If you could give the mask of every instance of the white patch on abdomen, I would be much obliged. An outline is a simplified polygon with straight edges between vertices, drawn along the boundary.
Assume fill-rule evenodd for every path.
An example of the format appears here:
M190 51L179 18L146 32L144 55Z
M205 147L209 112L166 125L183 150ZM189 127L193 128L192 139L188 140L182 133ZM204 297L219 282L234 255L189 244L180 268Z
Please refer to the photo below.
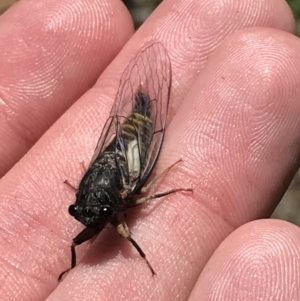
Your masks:
M140 170L140 157L138 144L137 139L133 140L127 145L127 159L129 171L129 173L132 179L134 179L139 176Z

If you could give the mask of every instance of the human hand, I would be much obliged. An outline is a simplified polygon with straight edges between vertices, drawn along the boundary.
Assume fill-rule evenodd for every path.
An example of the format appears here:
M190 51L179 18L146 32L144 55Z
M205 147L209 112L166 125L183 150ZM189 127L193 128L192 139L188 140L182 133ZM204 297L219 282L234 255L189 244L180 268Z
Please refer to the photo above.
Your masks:
M102 2L91 0L87 2L66 1L20 2L0 18L0 32L2 117L0 121L2 175L10 168L52 123L54 124L20 161L1 180L0 228L1 300L173 300L298 300L300 263L299 228L283 221L268 220L250 221L270 215L298 167L296 159L299 155L299 80L300 76L299 39L291 34L294 24L292 15L285 1L216 1L165 1L134 36L108 68L103 71L133 32L128 13L119 1ZM153 277L142 259L128 242L119 238L113 229L104 230L89 248L88 242L78 248L79 263L58 286L57 276L70 265L69 243L83 227L68 215L67 208L76 199L63 183L65 179L77 184L82 176L80 162L89 162L115 96L121 74L128 62L147 40L160 40L169 53L173 68L172 103L174 116L166 132L166 138L155 171L159 172L180 158L185 160L165 177L156 190L162 191L166 188L193 187L193 195L177 193L130 211L127 219L133 236L146 253L157 274ZM88 91L58 120L54 122L84 91ZM89 89L99 75L99 81Z

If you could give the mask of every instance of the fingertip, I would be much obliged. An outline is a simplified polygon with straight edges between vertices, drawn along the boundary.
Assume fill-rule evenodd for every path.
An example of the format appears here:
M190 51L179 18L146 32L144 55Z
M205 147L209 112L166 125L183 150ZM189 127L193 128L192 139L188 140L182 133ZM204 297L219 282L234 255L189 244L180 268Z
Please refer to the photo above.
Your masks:
M4 174L15 164L53 123L84 93L93 85L106 67L110 63L134 32L132 20L123 3L117 0L99 0L76 1L71 0L61 1L57 0L43 1L26 0L18 2L0 17L0 95L1 109L0 132L0 156L7 159L0 162L0 176Z
M217 249L206 265L199 278L190 297L189 301L198 300L200 295L203 300L258 300L271 300L276 297L277 300L298 300L300 296L300 287L297 280L300 276L300 229L294 225L284 221L276 220L259 220L243 225L226 238Z

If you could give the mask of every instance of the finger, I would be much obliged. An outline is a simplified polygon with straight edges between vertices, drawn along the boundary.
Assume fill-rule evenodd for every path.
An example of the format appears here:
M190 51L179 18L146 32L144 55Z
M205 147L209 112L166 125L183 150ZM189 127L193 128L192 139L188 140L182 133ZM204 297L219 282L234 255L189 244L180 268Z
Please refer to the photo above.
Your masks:
M217 249L205 267L188 301L200 300L233 300L283 300L299 300L300 296L300 289L298 280L300 276L300 252L299 227L286 222L275 220L259 220L261 221L252 222L241 227L230 235Z
M195 279L215 249L226 235L243 223L270 214L281 198L298 167L296 159L299 155L299 133L298 129L299 97L296 92L300 74L297 67L298 59L294 59L300 45L297 38L278 31L258 29L242 32L229 38L213 55L191 91L187 96L187 103L182 105L172 124L179 124L177 129L170 128L160 160L161 165L172 160L171 149L175 150L185 159L185 167L181 173L174 175L170 180L172 187L177 184L194 187L194 202L182 198L161 203L161 208L155 216L155 221L163 220L156 234L161 236L159 240L171 242L176 254L173 259L170 250L166 248L159 259L155 258L160 264L168 256L176 263L177 273L173 270L175 279L181 275L190 275L181 283L192 286ZM163 272L174 267L170 262L160 267ZM181 300L188 297L178 289L173 296L181 293ZM188 127L182 126L184 120L188 120ZM169 217L166 221L166 213L170 208Z
M79 230L80 226L68 217L66 208L73 196L63 185L63 181L67 178L74 181L79 180L80 162L89 160L99 134L109 110L113 96L116 91L118 78L126 64L131 48L137 47L130 43L127 48L102 76L96 87L91 90L70 110L56 124L16 167L2 180L1 187L5 203L1 204L3 211L1 215L7 240L7 233L24 233L29 241L18 241L18 248L12 244L6 247L6 252L3 256L5 262L25 262L22 256L26 254L26 266L19 268L15 273L26 271L33 271L27 274L27 279L22 279L22 285L15 279L7 279L3 288L9 293L10 288L9 283L14 280L14 285L21 286L22 298L32 300L31 279L36 277L40 279L40 294L44 293L56 284L57 271L63 270L66 266L66 260L70 255L66 246ZM96 247L97 257L101 262L101 271L105 274L113 274L112 265L120 268L115 282L124 283L124 273L128 271L136 273L132 280L137 282L136 276L145 275L144 264L138 257L132 258L131 249L127 251L128 262L115 255L120 246L117 239L112 238L112 242L105 241L103 248ZM89 274L81 274L80 265L75 274L74 282L80 274L85 280L82 284L66 286L67 279L61 284L61 289L69 288L81 296L75 288L80 290L84 285L97 278L96 290L86 295L92 298L92 293L99 294L99 284L110 284L111 278L105 280L97 274L88 280ZM138 229L143 225L138 224L133 228L137 241L143 233L147 234L140 243L147 252L151 253L150 244L154 246L161 236L151 242L151 237L145 228ZM179 80L187 91L189 82L186 78L188 67L183 68L184 72L180 73L180 67L175 64L173 71L175 78L174 90L180 92ZM103 285L106 295L113 293L118 297L121 289L125 289L125 295L131 299L133 292L127 290L122 285L117 288ZM269 26L286 14L282 7L272 18L262 17L261 23ZM187 49L177 49L166 43L172 59L175 51L179 51L177 55L180 61L179 53L184 57L189 45L185 45ZM138 280L141 285L140 294L150 293L146 289L148 285L148 278L143 277ZM140 32L148 33L156 28L144 26ZM187 8L193 13L199 2L194 2ZM195 66L191 69L192 79L196 77L198 71ZM27 259L32 253L32 244L35 250L34 258ZM6 268L5 275L10 275L10 264ZM174 20L174 24L166 22L171 28L180 20ZM242 13L239 23L244 26ZM111 259L105 267L105 261L107 257ZM180 103L180 98L174 97L174 101ZM133 259L141 265L132 265ZM34 231L34 235L27 235L26 232ZM280 22L276 22L287 25L290 21ZM203 63L195 58L200 67ZM98 269L98 265L94 264L88 268L94 267ZM82 245L81 252L87 247ZM161 286L165 286L166 282L161 282ZM162 16L157 25L163 21ZM21 247L23 254L18 253ZM159 286L157 293L162 292ZM207 56L203 56L201 60L205 60ZM169 273L161 273L166 277ZM18 181L21 175L23 181ZM114 253L108 253L112 248ZM26 230L23 224L28 225ZM161 254L157 260L162 259ZM216 47L212 42L211 47ZM259 11L262 15L264 10ZM36 291L36 280L34 287ZM182 77L177 76L182 73ZM114 242L117 246L113 247ZM64 253L59 252L63 249ZM138 44L137 40L133 41Z
M167 50L172 62L172 112L175 112L188 92L190 87L214 50L223 40L226 36L243 28L259 26L276 28L290 32L295 32L295 23L293 15L286 1L275 1L266 0L258 2L248 1L229 1L226 5L221 1L207 0L203 1L165 0L137 32L115 60L105 74L97 84L97 90L92 91L94 97L103 100L102 114L106 117L114 101L115 91L120 77L128 62L138 50L149 40L156 39L162 41ZM101 119L100 124L104 124Z
M118 1L95 0L83 1L40 1L38 6L35 1L27 0L17 3L0 18L0 117L0 177L6 173L28 150L59 116L81 95L94 84L97 78L123 46L133 32L132 23L129 15L123 5Z

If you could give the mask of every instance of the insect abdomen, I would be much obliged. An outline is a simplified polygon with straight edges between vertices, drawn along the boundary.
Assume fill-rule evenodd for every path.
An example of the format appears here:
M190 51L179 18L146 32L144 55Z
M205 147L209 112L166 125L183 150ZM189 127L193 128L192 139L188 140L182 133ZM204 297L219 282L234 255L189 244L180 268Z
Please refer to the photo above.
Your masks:
M127 118L122 127L123 136L127 146L131 145L133 147L138 144L138 149L141 163L143 162L148 149L150 145L154 130L152 117L151 114L151 101L148 95L140 91L138 91L135 96L135 104L134 109L132 114Z
M122 138L121 142L123 150L119 155L120 165L125 164L128 166L129 175L132 180L140 175L140 171L147 159L148 151L152 141L154 130L153 121L151 117L151 102L150 97L146 94L140 91L138 91L135 96L135 105L133 111L125 120L122 125L121 129L122 133L120 136Z

